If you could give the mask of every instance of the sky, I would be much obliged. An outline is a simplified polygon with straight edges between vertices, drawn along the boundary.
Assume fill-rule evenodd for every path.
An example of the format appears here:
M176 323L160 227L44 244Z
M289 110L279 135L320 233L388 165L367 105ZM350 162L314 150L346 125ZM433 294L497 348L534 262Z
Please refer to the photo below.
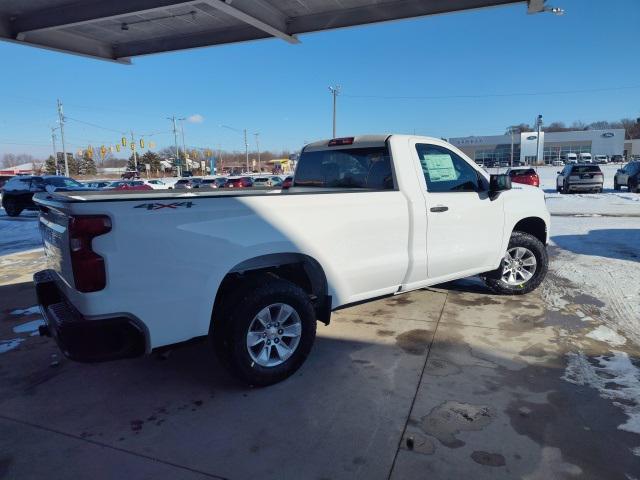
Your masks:
M69 151L117 143L124 132L134 131L161 147L173 144L170 116L192 117L183 123L187 146L243 150L242 133L222 126L249 131L250 148L255 148L256 132L262 149L296 151L307 142L331 137L332 103L328 85L340 84L342 89L337 108L337 136L390 132L413 133L439 137L502 134L509 124L531 123L542 113L545 123L640 118L640 63L638 59L640 0L552 0L547 3L566 9L564 17L550 14L527 15L525 3L302 35L299 46L275 39L137 57L130 66L0 42L0 59L4 68L0 80L0 153L27 153L43 158L52 152L50 127L57 125L56 98L61 99L67 119L65 130Z

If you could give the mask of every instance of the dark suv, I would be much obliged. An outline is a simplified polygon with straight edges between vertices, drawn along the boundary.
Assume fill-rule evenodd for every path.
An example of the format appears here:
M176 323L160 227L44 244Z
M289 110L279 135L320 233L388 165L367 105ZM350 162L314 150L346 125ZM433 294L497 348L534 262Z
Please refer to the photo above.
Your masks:
M640 161L632 161L620 169L618 169L614 177L614 190L620 190L623 186L628 188L629 192L633 192L638 193L640 181Z
M2 205L8 216L13 217L18 216L24 210L38 210L32 199L34 193L48 191L88 191L93 189L88 188L72 178L59 176L28 176L16 176L7 181L2 190Z

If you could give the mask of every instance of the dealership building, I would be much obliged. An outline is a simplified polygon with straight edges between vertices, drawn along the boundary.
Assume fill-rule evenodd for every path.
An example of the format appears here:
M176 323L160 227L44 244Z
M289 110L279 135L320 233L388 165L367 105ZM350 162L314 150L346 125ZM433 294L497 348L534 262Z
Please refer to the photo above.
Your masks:
M594 155L624 155L631 156L632 152L625 150L625 133L624 129L608 129L606 130L589 130L558 132L540 132L540 139L537 132L526 132L493 136L478 136L450 138L449 142L459 148L477 162L510 162L513 147L513 160L525 164L535 164L550 163L561 158L568 153L590 153Z

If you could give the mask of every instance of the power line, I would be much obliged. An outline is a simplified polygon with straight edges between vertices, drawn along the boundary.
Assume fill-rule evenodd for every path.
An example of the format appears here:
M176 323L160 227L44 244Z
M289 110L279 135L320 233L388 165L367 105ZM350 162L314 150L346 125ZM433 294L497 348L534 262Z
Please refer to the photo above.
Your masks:
M117 133L120 135L124 135L123 131L109 128L89 122L88 122L67 116L65 118L68 120L72 120L72 121L90 126L96 128Z
M506 97L529 96L539 96L562 95L568 94L589 93L608 91L614 91L636 89L640 89L640 84L633 86L629 86L591 89L571 90L550 91L542 92L531 92L484 94L462 94L450 95L428 96L399 96L377 95L358 95L342 94L342 96L352 98L390 99L403 99L414 100L427 99L425 100L440 99L469 98L485 98Z

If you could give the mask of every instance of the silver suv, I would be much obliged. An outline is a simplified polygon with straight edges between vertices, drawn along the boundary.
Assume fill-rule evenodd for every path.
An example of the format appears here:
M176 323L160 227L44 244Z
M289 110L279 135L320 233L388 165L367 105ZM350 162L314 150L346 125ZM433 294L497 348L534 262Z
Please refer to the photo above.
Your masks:
M558 193L570 193L576 191L597 193L601 193L603 189L603 173L598 165L590 164L571 164L565 166L563 170L558 172L557 181L556 179Z

